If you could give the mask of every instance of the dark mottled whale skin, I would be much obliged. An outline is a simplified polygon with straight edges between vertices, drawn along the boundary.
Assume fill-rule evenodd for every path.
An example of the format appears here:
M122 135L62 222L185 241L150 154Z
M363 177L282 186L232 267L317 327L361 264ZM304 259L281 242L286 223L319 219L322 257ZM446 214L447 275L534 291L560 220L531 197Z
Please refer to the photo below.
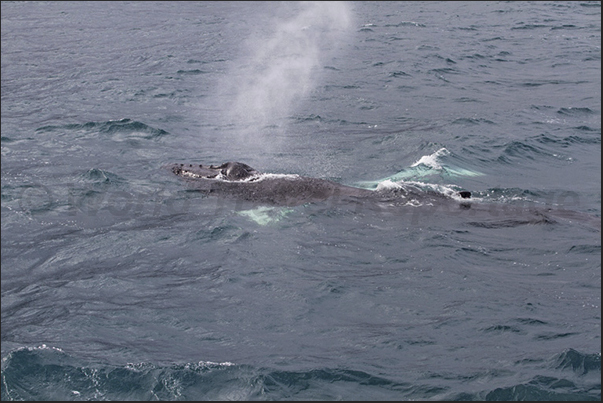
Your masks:
M176 175L184 179L196 190L259 204L278 206L293 206L329 200L366 206L380 209L396 209L403 206L421 206L425 216L441 212L447 215L464 216L470 219L479 219L468 223L479 227L498 228L529 224L548 224L557 222L557 219L584 224L601 232L601 218L570 210L531 207L519 209L503 205L473 203L469 191L462 191L455 194L448 194L420 189L410 184L402 185L398 187L373 190L351 187L327 180L296 175L263 174L244 163L236 162L228 162L220 165L173 164L166 167Z

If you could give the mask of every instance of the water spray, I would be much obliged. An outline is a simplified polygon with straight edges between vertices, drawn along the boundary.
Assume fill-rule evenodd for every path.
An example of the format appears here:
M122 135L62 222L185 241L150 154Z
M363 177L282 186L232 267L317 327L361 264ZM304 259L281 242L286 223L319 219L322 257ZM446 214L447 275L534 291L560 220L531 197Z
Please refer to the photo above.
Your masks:
M235 126L239 137L232 140L261 147L265 150L274 146L276 140L269 132L277 132L281 135L286 132L286 123L297 103L307 97L318 81L322 63L328 60L338 48L340 42L351 23L351 14L348 3L316 1L296 3L284 2L280 11L288 15L271 21L262 34L257 34L246 42L246 53L227 74L229 82L222 86L227 92L226 96L220 97L230 100L229 104L222 107L226 112L228 123Z

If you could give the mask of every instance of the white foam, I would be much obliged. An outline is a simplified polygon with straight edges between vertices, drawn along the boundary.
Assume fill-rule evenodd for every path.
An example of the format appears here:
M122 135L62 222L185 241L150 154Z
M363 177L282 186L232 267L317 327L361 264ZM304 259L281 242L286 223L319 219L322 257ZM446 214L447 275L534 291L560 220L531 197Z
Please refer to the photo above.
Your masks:
M35 347L19 347L14 351L20 351L25 350L29 351L44 350L51 350L61 352L63 352L63 350L59 348L50 346L50 347L45 344ZM8 359L10 355L8 355L2 358L2 362L6 362Z
M410 199L403 205L406 206L415 207L419 207L423 205L424 204L415 199Z
M221 366L227 367L236 365L235 363L229 362L221 362L203 361L199 361L198 365L202 367L211 367L216 366L223 367Z
M225 175L220 172L213 177L209 177L184 169L180 171L179 175L183 177L195 179L200 179L213 180L227 182L235 182L239 183L256 182L266 180L283 179L294 180L300 178L300 176L296 174L286 174L264 173L255 174L250 176L246 178L235 180L231 180L227 179Z
M467 199L462 198L462 197L457 189L455 189L454 185L450 185L432 184L414 181L404 182L404 183L415 186L423 190L429 190L443 195L454 199L460 201L467 201ZM472 197L471 201L475 201Z
M386 190L399 189L403 186L399 183L388 179L378 183L378 184L375 190L378 191Z
M263 173L258 175L257 180L263 180L268 179L266 180L275 179L288 179L292 180L300 178L300 176L296 174L281 174L267 173Z
M437 170L441 170L442 168L438 161L438 158L446 155L450 155L450 152L446 148L442 148L437 151L429 155L422 156L418 161L411 165L411 167L415 167L420 165L424 165Z
M258 182L266 180L282 179L293 180L300 178L300 176L296 174L283 174L263 173L253 175L243 179L235 180L229 180L224 177L224 175L220 174L213 179L219 180L227 182L245 183L254 182Z
M63 352L63 350L57 347L48 346L45 344L43 344L37 347L24 347L16 349L19 350L25 349L29 351L42 350L52 350L56 351Z

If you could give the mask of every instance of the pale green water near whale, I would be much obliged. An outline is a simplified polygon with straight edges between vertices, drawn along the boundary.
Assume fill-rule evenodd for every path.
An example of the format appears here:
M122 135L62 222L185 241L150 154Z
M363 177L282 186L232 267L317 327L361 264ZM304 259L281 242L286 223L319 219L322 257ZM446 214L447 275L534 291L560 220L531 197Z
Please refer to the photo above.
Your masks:
M601 210L601 2L355 2L334 4L253 2L2 2L1 122L2 400L601 400L601 229L567 219L526 223L523 214L533 207L566 209L599 218ZM476 200L492 207L492 218L419 206L382 210L335 200L292 207L269 207L196 192L162 167L171 163L220 163L238 160L266 173L303 175L371 189L400 180L428 190L468 189Z

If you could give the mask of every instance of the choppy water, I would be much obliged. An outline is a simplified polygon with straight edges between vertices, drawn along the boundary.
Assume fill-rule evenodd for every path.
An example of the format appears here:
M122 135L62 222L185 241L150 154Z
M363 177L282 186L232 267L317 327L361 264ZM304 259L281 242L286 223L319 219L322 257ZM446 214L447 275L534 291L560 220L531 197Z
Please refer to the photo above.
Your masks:
M601 400L601 2L359 2L328 4L225 2L1 2L2 293L2 400L204 400L208 399L285 400ZM162 166L175 162L215 164L235 159L266 173L306 175L367 188L401 181L438 191L470 189L476 203L492 207L491 216L460 214L419 206L383 211L331 201L284 208L245 204L192 190ZM589 219L524 220L522 214L533 208L566 209Z

